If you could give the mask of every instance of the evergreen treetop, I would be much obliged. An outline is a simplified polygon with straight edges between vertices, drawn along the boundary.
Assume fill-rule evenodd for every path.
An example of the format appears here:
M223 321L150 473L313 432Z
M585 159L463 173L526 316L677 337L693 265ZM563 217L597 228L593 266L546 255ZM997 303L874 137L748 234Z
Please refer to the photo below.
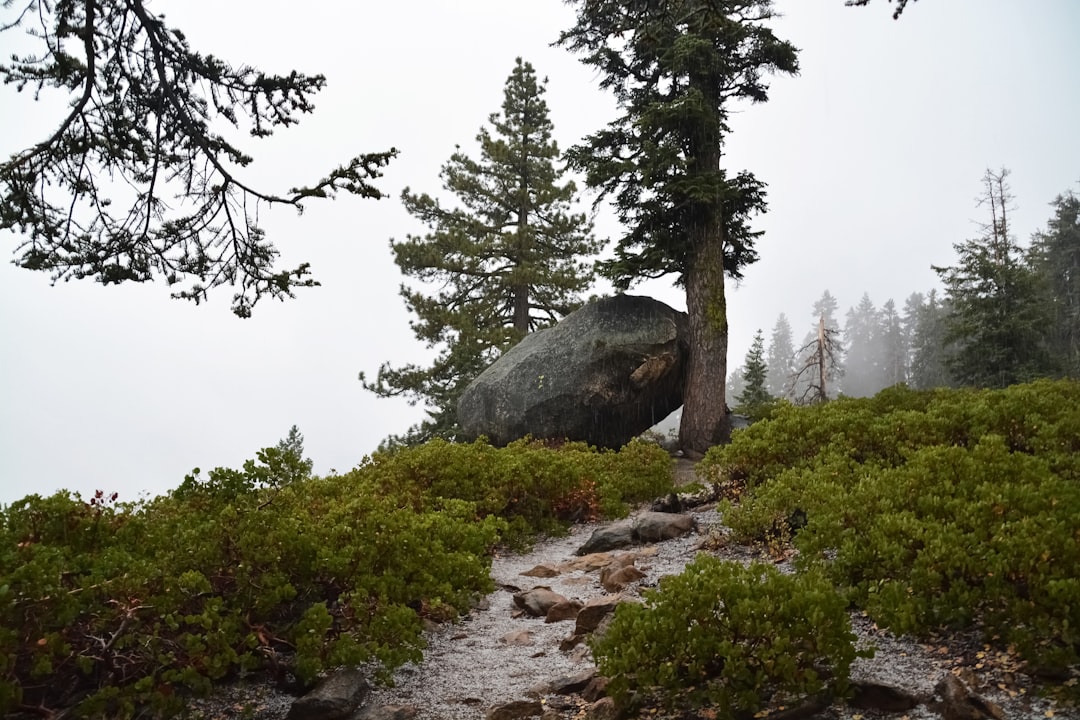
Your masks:
M429 368L413 364L396 369L385 363L371 384L361 375L365 388L381 396L404 396L429 407L429 419L393 442L418 443L435 436L453 439L457 433L456 406L461 390L493 360L532 331L552 324L577 307L594 278L590 260L602 246L592 235L592 223L585 214L573 212L577 189L572 181L562 179L564 173L545 98L546 81L539 80L532 65L518 58L505 86L502 107L478 133L479 159L474 159L458 147L440 173L444 188L454 199L447 205L439 198L405 189L401 196L405 209L428 228L428 233L390 242L396 263L404 275L423 284L401 284L400 293L415 318L410 324L416 338L440 352Z

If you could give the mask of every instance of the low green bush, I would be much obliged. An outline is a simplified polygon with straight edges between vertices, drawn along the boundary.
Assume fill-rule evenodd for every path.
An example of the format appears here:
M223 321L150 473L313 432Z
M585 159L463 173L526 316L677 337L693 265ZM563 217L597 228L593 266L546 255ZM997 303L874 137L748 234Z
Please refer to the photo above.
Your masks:
M551 450L525 441L500 450L482 442L455 446L438 440L427 445L373 456L349 473L323 478L305 478L306 469L274 447L262 451L240 470L216 469L204 477L196 470L170 495L137 504L120 504L101 494L87 502L63 492L47 498L28 496L0 512L0 714L20 708L71 709L75 716L101 718L168 715L177 710L185 693L206 691L213 681L257 670L309 684L325 667L371 663L385 680L396 666L422 658L422 618L450 619L492 588L490 558L493 547L514 539L518 542L592 514L626 512L626 503L665 493L672 485L670 458L660 449L634 444L621 452L598 452L577 444Z
M745 541L774 540L779 533L800 551L796 562L801 569L820 568L879 623L899 633L928 634L942 629L980 627L990 641L1013 646L1036 672L1063 678L1080 671L1080 534L1075 521L1080 515L1080 383L1042 381L995 391L951 390L917 393L900 388L866 400L843 401L816 408L798 408L740 434L729 449L717 450L710 459L711 472L723 476L726 467L748 479L745 495L721 508L736 537ZM795 512L804 515L807 523L796 534L787 524ZM758 474L755 456L768 471Z
M657 701L669 709L689 709L707 705L719 711L719 717L730 718L758 712L772 702L788 704L824 692L846 694L850 665L862 653L855 648L845 600L820 572L786 576L770 565L754 564L748 567L701 554L680 575L664 578L658 589L646 593L645 603L620 603L607 630L591 643L600 672L610 679L609 692L623 708Z

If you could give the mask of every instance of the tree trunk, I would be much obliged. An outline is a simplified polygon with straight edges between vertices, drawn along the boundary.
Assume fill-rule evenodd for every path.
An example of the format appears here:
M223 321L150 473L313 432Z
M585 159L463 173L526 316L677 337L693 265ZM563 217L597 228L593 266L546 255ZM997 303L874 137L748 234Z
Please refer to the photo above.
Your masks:
M696 250L686 277L686 290L690 346L688 369L679 434L681 448L688 457L699 458L712 446L727 441L730 436L730 426L725 399L728 336L723 255L723 238L718 221L691 230L700 237L691 239Z
M712 446L730 440L730 424L725 400L728 338L724 268L724 220L719 193L712 198L688 197L686 232L690 250L685 276L690 347L684 401L679 434L682 451L692 458L700 457ZM720 171L721 149L721 128L718 115L698 117L696 128L690 133L691 141L688 156L687 180L712 184ZM690 85L700 91L709 107L720 108L721 101L717 94L718 78L707 71L690 73Z

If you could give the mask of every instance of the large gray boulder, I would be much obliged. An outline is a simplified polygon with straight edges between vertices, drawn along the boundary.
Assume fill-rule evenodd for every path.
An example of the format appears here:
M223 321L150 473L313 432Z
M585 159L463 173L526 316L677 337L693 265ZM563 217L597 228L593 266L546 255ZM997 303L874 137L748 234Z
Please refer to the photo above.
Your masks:
M590 302L551 328L534 332L492 364L464 390L458 405L458 421L466 436L486 435L493 444L502 445L529 434L538 439L580 440L599 447L619 448L682 405L688 353L687 315L649 297L618 295Z

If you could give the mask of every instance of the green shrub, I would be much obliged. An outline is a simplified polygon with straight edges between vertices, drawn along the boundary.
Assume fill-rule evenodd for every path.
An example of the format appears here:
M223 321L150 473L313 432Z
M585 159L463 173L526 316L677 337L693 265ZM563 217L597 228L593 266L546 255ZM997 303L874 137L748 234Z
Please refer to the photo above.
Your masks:
M788 703L826 691L845 694L850 665L857 656L845 601L821 574L784 575L770 565L754 564L749 567L700 554L680 575L663 579L658 589L648 592L645 604L621 603L607 631L592 643L600 672L612 680L608 691L624 706L658 701L670 709L711 705L725 718L758 711L773 701Z
M808 523L793 538L800 568L820 567L879 623L901 633L929 634L942 628L982 627L988 639L1014 646L1034 669L1060 675L1080 666L1080 534L1075 525L1080 513L1080 383L1042 381L997 391L940 391L920 393L897 389L872 399L834 403L818 409L798 409L731 453L735 467L752 466L756 456L771 467L767 475L750 473L750 491L737 502L722 507L726 520L741 540L764 540L797 511L805 514ZM779 429L814 428L818 450L811 456L805 435L785 443ZM727 450L713 454L713 472L722 474ZM756 425L734 440L733 446L755 431Z
M664 450L650 443L633 441L620 451L598 451L582 443L569 443L553 446L527 439L514 442L504 448L495 448L482 439L470 444L456 444L440 440L388 453L378 453L356 471L389 493L407 494L420 504L434 498L451 498L475 502L479 515L496 515L512 521L519 518L527 532L558 532L570 521L627 515L630 505L660 496L672 490L672 460Z
M372 662L385 680L400 663L422 659L422 618L448 619L467 609L478 594L491 591L490 556L495 545L559 527L575 518L602 512L625 512L625 503L665 493L672 484L667 453L634 444L618 454L571 444L555 450L524 441L500 450L482 442L456 446L440 441L392 454L377 454L346 475L310 479L298 454L291 461L280 447L263 450L240 470L215 469L204 477L196 470L170 495L138 504L121 505L99 493L87 503L64 492L48 498L29 496L0 512L0 715L22 704L51 708L73 707L76 717L126 718L145 713L166 715L176 710L184 693L206 691L213 681L253 670L310 682L323 668Z

